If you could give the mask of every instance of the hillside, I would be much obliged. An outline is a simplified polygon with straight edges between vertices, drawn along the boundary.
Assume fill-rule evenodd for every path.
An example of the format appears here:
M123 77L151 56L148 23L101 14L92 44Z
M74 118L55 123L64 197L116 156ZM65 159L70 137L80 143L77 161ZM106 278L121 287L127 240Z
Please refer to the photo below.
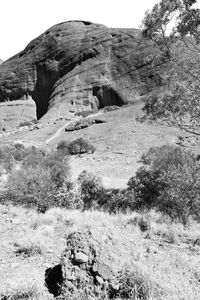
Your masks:
M133 29L123 29L111 28L101 25L83 21L69 21L54 26L29 43L25 49L5 62L1 67L0 78L0 102L17 101L34 101L36 105L37 117L42 122L53 122L60 117L67 118L72 118L76 112L87 110L95 110L110 105L116 105L121 106L128 103L134 103L140 100L140 98L146 91L146 85L153 87L160 85L161 80L158 74L163 62L158 59L159 54L157 49L153 48L150 42L142 38L139 30ZM156 60L151 65L153 56L156 56ZM19 124L18 118L16 118L15 127ZM15 119L15 111L13 111L13 119Z
M134 173L140 164L139 162L141 155L153 146L159 146L167 143L174 144L178 143L178 136L187 137L184 147L188 147L198 153L199 143L197 139L187 134L176 128L160 122L151 122L147 121L143 122L139 120L143 115L141 108L143 103L120 108L109 112L100 111L94 115L90 115L85 119L81 117L75 117L79 120L96 119L103 120L105 123L95 124L89 127L73 131L64 131L73 121L63 119L55 121L55 124L43 125L39 124L21 127L14 131L6 132L1 135L1 144L11 142L15 142L23 143L25 146L32 145L44 148L55 148L60 141L71 141L81 137L88 140L95 146L96 150L93 154L87 154L71 156L70 163L73 177L77 177L81 171L85 169L99 176L103 179L105 185L116 187L125 186L128 180Z
M31 42L24 50L1 65L0 70L0 230L1 237L0 250L0 300L110 300L189 300L200 299L200 255L199 190L200 166L199 157L200 141L199 137L175 127L163 120L151 120L146 118L143 109L146 97L163 92L162 77L170 70L170 65L165 63L149 42L142 39L138 30L130 29L111 29L102 25L81 21L73 21L56 25ZM142 164L141 156L151 148L166 145L150 153L154 159L133 178L128 182ZM79 139L90 147L90 151L82 152L80 143L74 151L69 151L71 143ZM155 54L157 61L151 61Z

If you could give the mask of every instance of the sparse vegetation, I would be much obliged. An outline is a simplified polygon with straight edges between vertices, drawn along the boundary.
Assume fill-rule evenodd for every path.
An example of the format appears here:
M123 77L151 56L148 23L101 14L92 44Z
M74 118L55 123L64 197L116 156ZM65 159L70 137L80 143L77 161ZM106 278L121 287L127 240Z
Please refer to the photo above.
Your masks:
M84 209L98 208L101 202L101 200L105 192L105 190L100 179L92 174L87 172L88 171L84 171L79 175L78 179L79 189L80 196L84 204Z
M153 289L151 285L152 285L151 281L143 274L142 273L137 266L133 266L135 267L127 267L123 269L119 276L119 284L120 286L119 291L119 295L120 299L131 299L136 300L138 299L147 300L151 298L151 294Z
M200 241L200 161L188 150L170 145L151 148L143 154L140 161L143 165L134 173L134 168L130 169L133 175L129 180L126 188L104 188L101 178L85 170L72 183L69 164L69 155L78 155L70 157L71 161L90 157L79 154L94 153L96 147L83 137L71 141L71 132L65 133L71 142L64 140L58 143L55 151L49 151L17 144L4 145L0 150L1 175L5 173L8 177L6 185L2 188L0 210L1 215L0 222L1 243L0 254L0 267L5 273L0 278L0 300L33 299L52 299L53 295L58 299L81 300L124 300L168 300L199 299L200 291L200 272L199 265ZM181 39L181 50L186 48L182 46L183 38L193 35L193 50L199 51L199 37L194 30L199 22L199 10L193 9L194 0L166 1L162 0L160 4L155 6L152 12L146 14L144 34L156 42L161 52L155 50L155 54L146 55L146 49L133 55L136 69L143 68L145 74L141 79L144 89L141 93L148 93L144 109L151 118L173 118L180 124L188 114L193 125L199 122L199 83L190 79L193 75L199 76L198 58L189 56L185 52L178 62L179 68L182 61L186 70L190 69L194 74L190 76L174 67L161 78L158 73L153 73L153 67L157 70L159 65L171 59L176 52L173 45L177 37ZM161 34L173 14L178 11L179 22L176 31L168 38ZM84 119L73 124L69 123L65 131L81 129L103 121L92 119ZM114 143L109 141L106 146L98 149L107 154L106 149L114 149ZM102 108L102 112L109 112L119 108L114 106ZM18 126L29 126L38 121L22 123ZM117 150L117 159L123 155L119 146ZM86 117L95 111L76 114ZM125 135L119 127L119 136L123 140ZM162 86L169 87L169 90L162 90ZM154 82L158 90L153 91ZM64 125L57 132L64 131ZM98 140L89 137L84 133L89 140Z
M143 36L153 42L154 46L160 49L170 63L166 67L167 72L163 76L164 86L159 94L156 90L148 96L145 108L146 113L151 117L156 118L165 117L176 125L188 130L188 122L190 126L189 130L198 133L196 130L196 125L199 125L199 96L200 92L199 85L199 63L200 59L199 36L200 11L197 5L198 0L191 0L170 1L162 0L155 4L151 11L146 12L143 22Z
M128 183L129 188L128 189L133 191L137 200L138 208L150 208L154 207L167 214L173 219L177 219L185 224L189 221L190 216L198 219L200 210L199 192L200 188L199 182L200 170L200 164L195 158L193 154L180 148L167 145L159 148L151 148L146 155L141 158L146 165L147 166L141 168L137 171L135 176L130 179Z
M62 252L70 245L81 245L87 249L84 243L80 244L82 240L86 242L85 237L89 238L91 242L89 250L92 255L96 255L95 260L101 258L105 268L99 271L102 275L109 276L106 262L108 258L119 259L119 265L111 266L121 270L115 278L112 284L106 285L106 280L101 281L98 277L99 283L95 281L87 281L87 274L90 274L90 270L81 266L72 268L66 263L66 274L71 281L63 282L61 295L56 298L61 299L86 299L92 293L99 299L114 299L118 300L127 299L169 300L174 299L180 300L184 298L189 299L198 299L199 292L199 272L197 263L198 259L199 246L193 242L198 239L199 229L199 224L191 223L185 228L179 223L172 222L161 214L152 210L147 213L139 213L119 214L111 215L105 212L93 211L66 210L62 208L53 208L42 214L21 208L11 206L7 207L0 205L0 212L7 217L1 219L1 226L3 230L1 241L5 247L1 248L1 258L8 257L12 258L12 267L8 264L5 278L0 277L0 294L2 299L27 299L31 298L46 299L53 299L44 285L45 268L52 268L59 259L67 261L67 256L63 257ZM143 223L148 222L148 238L147 231L138 230L141 219ZM19 249L17 256L6 250L13 242L15 251ZM38 241L42 241L45 247L38 245L33 237L33 232ZM74 237L74 244L69 237ZM2 264L3 271L7 265ZM71 269L73 273L73 277L69 274ZM98 275L91 273L91 277ZM12 219L13 224L7 221ZM73 293L70 288L75 288ZM18 228L14 225L18 222Z
M83 138L79 138L69 143L68 148L69 153L72 155L82 154L87 153L94 153L95 151L95 147L86 140L83 139Z
M21 163L20 168L12 170L9 176L5 191L2 192L1 198L4 203L10 201L15 204L22 205L29 207L36 206L39 211L43 212L51 206L60 206L73 207L73 201L76 201L72 191L70 192L72 185L70 182L70 172L67 158L64 153L59 151L47 153L34 147L22 150L25 152L24 157Z
M10 167L10 173L6 189L1 196L1 201L5 203L11 201L16 204L26 205L27 207L36 206L39 211L43 212L50 207L57 206L69 208L102 209L111 213L146 210L154 208L168 215L174 220L180 220L185 226L191 217L199 221L200 205L199 197L200 187L199 183L200 173L200 164L192 153L175 146L166 145L159 147L150 148L148 152L142 156L141 161L143 165L129 181L127 189L107 189L103 187L100 179L92 174L85 171L80 174L77 182L79 187L78 191L73 189L73 185L70 181L70 172L67 153L71 149L73 153L77 151L82 153L82 147L86 150L91 145L85 144L84 140L80 139L72 143L72 148L64 141L60 142L56 151L47 153L34 147L27 149L20 145L8 149L7 154L4 159L4 152L2 152L2 160L8 162L8 157L12 159L12 168ZM14 165L18 160L19 153L22 153L19 169L12 169Z

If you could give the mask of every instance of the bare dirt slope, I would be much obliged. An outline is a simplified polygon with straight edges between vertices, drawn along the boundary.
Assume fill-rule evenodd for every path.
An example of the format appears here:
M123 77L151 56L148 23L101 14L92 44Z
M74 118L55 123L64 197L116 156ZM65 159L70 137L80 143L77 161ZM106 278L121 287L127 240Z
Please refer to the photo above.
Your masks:
M136 170L140 165L139 160L143 153L153 146L158 146L167 143L175 144L178 139L178 135L183 135L183 132L176 128L154 122L141 122L138 120L142 115L141 104L137 104L121 108L114 111L98 113L98 119L102 119L106 123L95 124L87 128L69 132L65 132L65 127L72 122L63 119L35 130L26 129L22 131L7 135L6 134L1 137L1 143L16 141L21 142L27 145L33 145L46 148L55 148L58 142L62 140L70 141L82 137L90 141L96 148L95 154L86 154L78 156L72 156L70 160L73 176L77 177L80 172L85 169L92 172L101 177L106 185L116 187L124 186L129 178L133 175Z

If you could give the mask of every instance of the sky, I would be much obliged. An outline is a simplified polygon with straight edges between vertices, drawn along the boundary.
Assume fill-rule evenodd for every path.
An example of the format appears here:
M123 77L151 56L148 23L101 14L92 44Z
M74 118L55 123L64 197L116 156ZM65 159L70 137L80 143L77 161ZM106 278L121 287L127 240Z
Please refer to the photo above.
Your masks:
M1 14L0 19L0 58L5 60L23 50L30 41L40 35L50 27L58 23L70 20L83 20L103 24L109 27L134 28L138 28L140 26L146 10L151 9L155 3L159 2L159 0L77 0L0 0L0 10Z

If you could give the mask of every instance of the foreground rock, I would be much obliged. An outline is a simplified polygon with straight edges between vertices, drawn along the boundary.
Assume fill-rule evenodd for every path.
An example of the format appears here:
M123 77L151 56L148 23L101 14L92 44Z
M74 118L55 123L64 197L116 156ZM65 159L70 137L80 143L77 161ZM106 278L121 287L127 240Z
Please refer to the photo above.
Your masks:
M34 100L36 104L38 120L43 117L43 121L53 121L61 117L70 117L76 112L87 110L95 110L110 105L115 105L120 106L124 104L136 102L145 91L145 82L148 81L153 86L158 83L157 70L159 68L155 62L153 70L150 66L150 61L151 53L156 53L150 44L141 37L139 30L133 29L118 29L108 28L105 26L82 21L68 21L54 26L35 39L22 51L2 64L0 71L0 101L4 102L16 100Z
M140 282L143 280L141 275L133 264L133 260L131 260L130 249L125 245L123 246L118 240L113 240L111 236L101 233L101 237L97 234L93 233L89 230L82 230L80 231L76 231L68 235L66 242L66 248L62 256L60 265L50 268L46 272L46 284L50 292L56 296L60 295L59 299L116 299L119 295L123 296L128 295L130 289L132 289L132 295L138 296L138 299L148 299L149 290L144 282ZM138 285L142 285L138 291L136 292ZM133 276L133 278L129 278L129 276ZM131 267L128 271L128 266ZM136 273L138 277L136 280ZM126 282L127 280L127 285L125 288Z

